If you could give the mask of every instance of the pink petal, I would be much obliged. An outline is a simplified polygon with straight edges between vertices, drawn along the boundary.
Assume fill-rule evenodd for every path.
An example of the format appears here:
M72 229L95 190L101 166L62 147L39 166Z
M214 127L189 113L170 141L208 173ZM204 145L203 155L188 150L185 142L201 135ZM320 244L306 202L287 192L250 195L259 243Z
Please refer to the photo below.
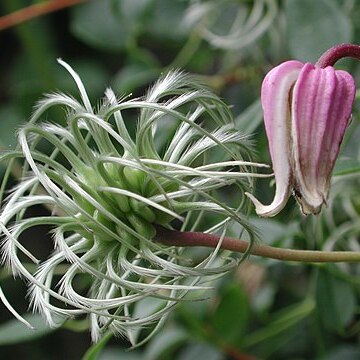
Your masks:
M276 189L274 199L270 205L263 205L253 196L249 194L248 195L255 205L257 214L261 216L272 216L277 214L285 205L289 197L292 184L292 180L291 159L292 155L291 150L291 129L290 106L291 90L304 64L297 61L287 61L273 69L268 73L263 82L261 96L265 125L276 183Z
M333 67L320 68L308 63L302 69L293 90L292 113L292 136L293 140L295 177L296 179L295 192L305 214L318 213L321 209L322 204L326 202L332 170L334 166L344 134L350 118L355 92L355 85L352 76L344 71L335 71Z

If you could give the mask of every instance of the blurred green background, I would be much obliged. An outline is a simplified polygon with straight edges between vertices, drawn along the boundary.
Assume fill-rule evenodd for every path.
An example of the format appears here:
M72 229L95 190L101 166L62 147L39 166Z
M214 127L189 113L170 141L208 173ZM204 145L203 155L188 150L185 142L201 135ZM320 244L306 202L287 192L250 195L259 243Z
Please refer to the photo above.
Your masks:
M93 0L82 2L0 31L0 145L2 149L12 149L16 143L16 129L27 121L36 102L46 93L58 91L76 94L75 84L55 60L60 57L69 63L80 75L94 104L100 101L107 86L111 86L117 95L140 96L159 75L171 69L178 68L200 75L205 83L231 105L237 128L252 136L259 161L270 163L259 100L261 82L268 69L289 58L313 62L332 45L344 42L360 43L360 2L353 0L220 0L207 1L187 0ZM160 332L147 345L133 351L125 351L130 346L124 339L113 339L91 347L86 321L68 322L60 329L48 329L35 314L31 318L39 330L35 332L26 329L12 317L0 303L0 359L92 359L155 360L159 359L190 360L200 359L215 360L294 359L345 360L360 359L360 265L313 265L291 264L252 257L235 271L214 284L214 291L204 295L208 300L183 303L172 314ZM359 103L356 99L353 116L335 171L331 195L327 209L319 216L304 218L293 200L276 219L262 220L252 214L252 221L259 229L264 243L276 246L306 249L360 250L360 189ZM0 279L5 291L23 313L27 311L26 289L19 281L15 282L2 270ZM4 15L43 1L18 0L1 0L0 15ZM265 202L270 202L273 190L267 180L257 182L257 196ZM360 85L360 66L355 60L343 60L336 65L351 72ZM44 249L51 247L44 235Z

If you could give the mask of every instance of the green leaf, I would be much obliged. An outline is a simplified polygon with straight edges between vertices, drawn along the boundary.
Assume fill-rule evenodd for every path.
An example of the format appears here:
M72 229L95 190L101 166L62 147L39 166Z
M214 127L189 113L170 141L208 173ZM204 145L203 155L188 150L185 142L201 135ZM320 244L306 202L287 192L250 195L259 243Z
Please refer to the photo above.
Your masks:
M135 19L137 20L142 18L147 10L148 10L149 6L153 0L121 0L123 1L111 0L113 1L118 4L119 4L121 8L121 12L128 18Z
M251 224L256 228L261 239L264 239L268 245L277 246L284 246L289 247L293 246L293 240L295 236L299 233L299 224L295 221L290 221L286 224L280 222L272 219L261 218L255 217L251 217ZM238 237L243 229L241 225L234 223L229 228L229 237ZM269 262L269 259L265 260Z
M324 360L349 360L360 359L360 349L357 347L353 345L343 345L329 351L329 355L321 359Z
M15 319L4 323L0 327L0 345L10 345L17 344L30 341L44 336L57 330L48 326L39 314L32 314L28 315L24 315L24 318L36 329L32 330L27 327L22 323ZM61 320L59 325L61 325Z
M237 340L241 338L247 327L250 315L250 310L246 294L239 284L235 283L231 283L221 292L223 294L212 320L214 329L216 332L218 337L229 343L235 344Z
M358 160L354 159L345 159L339 158L341 159L338 159L335 165L333 176L340 176L347 175L360 172L360 163Z
M6 106L1 108L0 109L0 146L4 149L9 150L15 148L17 143L16 134L17 129L23 124L23 119L20 111L14 106Z
M289 44L288 44L291 55L297 60L315 62L323 52L332 46L339 43L351 42L352 38L352 25L350 21L344 13L336 1L330 0L287 0L285 4L285 11L287 23L287 32Z
M321 322L326 329L339 332L344 329L345 326L349 324L356 310L356 301L353 287L348 283L333 276L325 269L320 268L319 271L316 286L316 295L317 311Z
M133 315L134 318L144 318L156 312L161 306L161 304L158 299L150 297L146 297L142 299L137 301L134 306L134 310ZM136 344L141 331L140 327L132 329L129 329L128 334L129 337L134 344Z
M276 293L276 285L269 282L265 283L257 290L256 295L252 301L251 305L254 310L258 313L261 313L269 310L274 301Z
M289 247L293 246L292 240L300 231L298 222L294 221L289 221L285 224L281 222L270 219L255 217L251 219L251 223L257 228L262 239L266 239L266 244L274 246L284 246Z
M188 334L182 329L178 327L164 327L160 333L152 339L148 346L146 350L145 357L148 360L156 360L164 357L164 355L168 354L175 350L187 340L189 339Z
M253 133L262 122L263 117L261 104L260 99L256 99L250 106L240 113L240 115L235 118L235 128L245 133L245 134L249 134Z
M251 333L245 337L242 343L244 347L248 347L256 345L264 342L265 341L273 341L281 335L279 334L286 334L289 330L300 322L304 319L314 310L315 306L314 299L308 298L303 301L297 304L288 307L282 310L275 314L273 320L267 325Z
M223 360L225 355L221 352L215 347L209 344L192 344L185 347L176 358L176 360L185 360L196 359L217 360Z
M124 17L119 14L119 7L114 6L112 0L104 0L100 1L94 0L79 6L74 7L70 26L73 34L86 43L97 48L105 50L122 50L130 36L130 30Z
M121 348L111 347L104 349L101 353L98 358L98 360L142 360L144 359L141 353L133 351L130 352Z
M146 31L153 36L163 40L167 39L172 40L179 40L183 39L187 36L190 29L186 29L183 25L183 18L187 5L186 1L155 0L153 4L152 10L147 19Z
M115 92L120 95L126 95L142 87L147 86L150 82L154 81L159 74L160 70L156 68L152 68L147 66L143 64L136 63L132 63L120 70L115 76L113 83L113 87Z

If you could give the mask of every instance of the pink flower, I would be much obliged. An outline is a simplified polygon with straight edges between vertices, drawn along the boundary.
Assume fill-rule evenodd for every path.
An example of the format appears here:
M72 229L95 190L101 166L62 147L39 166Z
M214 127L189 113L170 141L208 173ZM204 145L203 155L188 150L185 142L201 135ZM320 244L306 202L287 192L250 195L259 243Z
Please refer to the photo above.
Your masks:
M321 68L309 63L304 64L298 61L287 61L274 68L268 73L263 82L261 96L265 125L276 183L276 190L274 198L270 205L263 205L253 196L249 194L250 199L254 202L257 214L261 216L273 216L283 209L292 190L304 214L316 214L320 212L322 206L327 200L331 175L345 131L350 119L355 93L355 83L351 75L344 71L335 69L331 66Z

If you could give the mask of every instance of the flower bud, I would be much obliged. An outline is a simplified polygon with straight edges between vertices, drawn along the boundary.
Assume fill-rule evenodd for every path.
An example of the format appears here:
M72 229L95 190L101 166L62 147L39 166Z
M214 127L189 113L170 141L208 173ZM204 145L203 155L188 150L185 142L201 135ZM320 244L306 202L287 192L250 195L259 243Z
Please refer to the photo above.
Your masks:
M321 68L309 63L304 64L298 61L287 61L274 68L268 73L263 82L261 96L265 124L276 183L276 190L273 202L269 205L263 205L251 195L247 194L255 204L257 214L261 216L273 216L283 209L292 190L304 214L316 214L320 212L322 206L327 200L331 175L345 131L350 119L355 93L355 84L351 75L344 71L335 69L331 66Z

